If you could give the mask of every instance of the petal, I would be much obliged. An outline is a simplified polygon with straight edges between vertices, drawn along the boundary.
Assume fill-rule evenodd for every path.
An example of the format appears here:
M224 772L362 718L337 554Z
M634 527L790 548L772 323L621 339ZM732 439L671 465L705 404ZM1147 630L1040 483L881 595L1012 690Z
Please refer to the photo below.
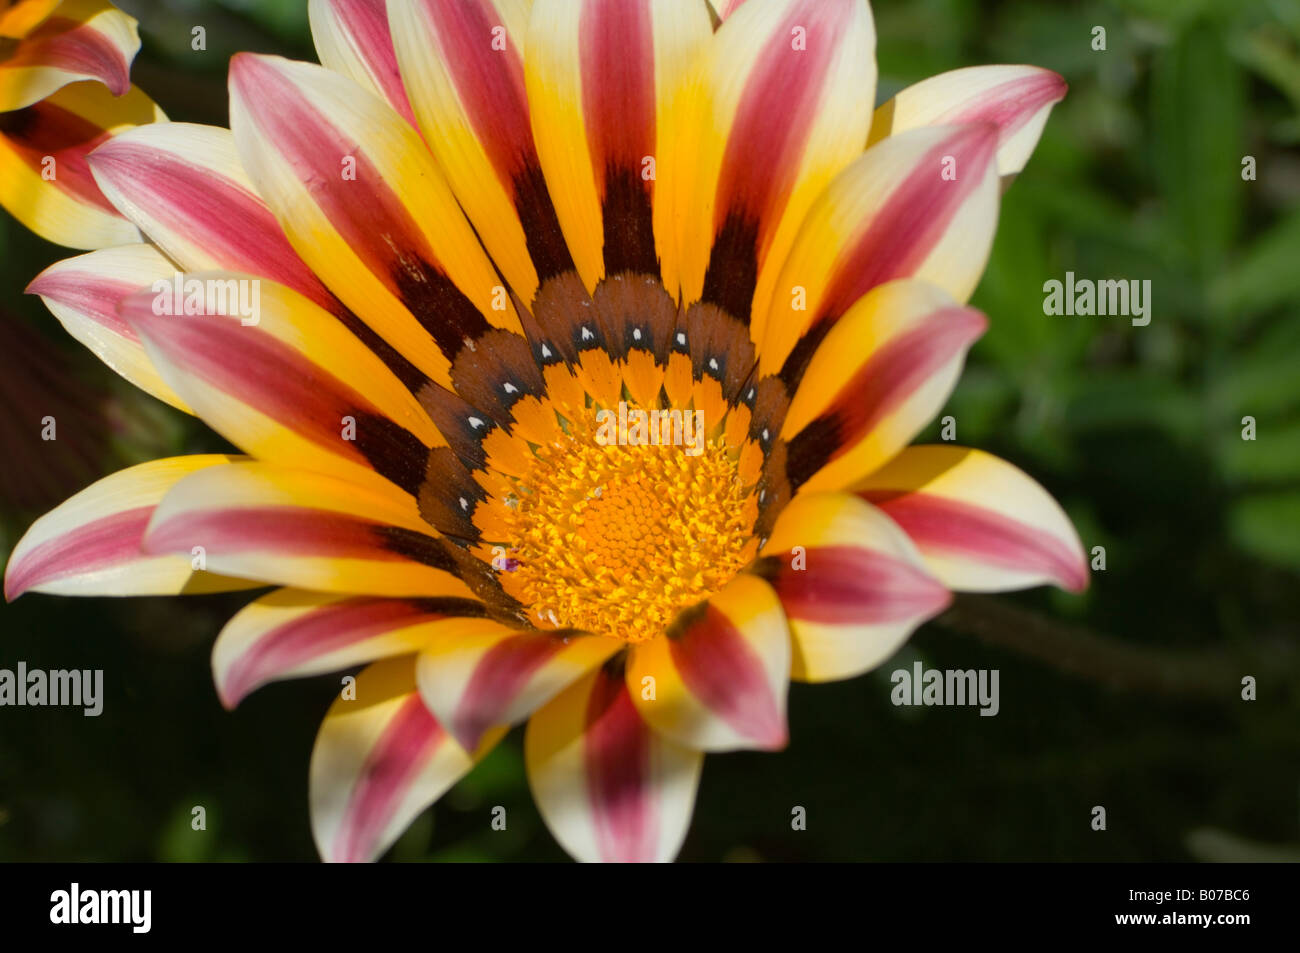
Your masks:
M200 546L210 569L239 577L318 591L400 597L425 596L473 597L471 590L454 575L455 563L415 508L415 502L320 474L259 463L240 463L216 473L199 472L177 484L155 509L143 543L147 553L191 553Z
M137 125L164 121L166 117L147 96L135 88L116 99L100 82L84 82L67 86L45 99L24 109L0 114L0 203L26 227L49 241L75 248L96 248L140 241L138 230L115 210L96 185L86 161L87 154L116 133Z
M129 67L140 45L136 21L105 0L64 0L50 16L24 35L12 55L0 60L0 112L16 110L33 104L66 85L80 81L95 81L104 85L113 96L122 96L130 88Z
M424 136L463 208L493 259L520 299L531 303L540 281L573 268L533 141L524 77L523 43L530 5L519 0L465 0L452 4L430 0L400 1L390 5L398 62Z
M670 178L664 194L672 193L671 177L686 167L691 157L678 133L685 127L680 105L694 76L694 65L712 37L708 9L703 2L656 3L649 0L538 0L533 5L523 62L534 137L543 172L579 274L590 292L602 276L625 271L659 274L658 259L672 257L673 209L655 199L663 176Z
M433 641L422 650L417 667L417 681L426 704L464 748L473 749L493 726L507 726L521 721L624 646L618 639L573 632L512 631L502 625L494 631L484 628L464 633L450 633Z
M731 12L715 36L707 72L707 108L701 134L688 193L677 200L684 226L682 291L685 302L702 298L743 321L752 320L753 340L761 342L774 285L808 209L838 173L860 155L870 127L876 77L874 25L867 0L784 0L749 4Z
M345 596L282 588L250 603L226 623L213 647L212 666L218 696L229 710L258 688L273 681L327 673L389 657L417 652L439 633L460 633L497 625L484 619L485 607L478 601L452 597L393 599Z
M780 598L794 638L792 677L801 681L818 682L850 678L870 670L890 658L916 627L948 606L951 595L928 571L907 535L880 510L849 494L837 493L800 494L781 513L754 572L768 579Z
M1020 469L987 453L959 446L910 446L879 471L854 485L854 492L879 507L911 537L932 572L949 588L964 591L1006 591L1051 583L1077 593L1088 586L1088 566L1084 549L1070 520L1051 495Z
M158 371L207 424L250 454L262 460L333 473L391 490L394 486L414 495L424 480L430 447L444 443L419 403L383 363L336 319L295 291L275 283L226 272L205 272L195 275L181 274L127 298L121 308L122 317L134 327Z
M188 123L155 123L127 131L105 142L88 158L94 177L105 196L185 271L226 269L265 277L298 291L326 310L338 310L339 304L292 249L274 217L239 164L232 135L228 129Z
M873 471L912 441L946 403L961 373L967 349L987 328L987 320L981 312L957 305L942 289L919 280L899 280L876 287L859 301L833 327L812 358L785 416L782 435L788 442L787 472L793 486L807 491L843 489Z
M200 471L219 472L235 458L217 454L166 458L137 465L103 478L37 520L13 549L5 572L5 598L11 601L28 590L63 595L166 595L247 589L249 584L193 568L188 549L184 555L147 555L141 545L145 530L161 498L181 480Z
M996 225L999 193L995 154L997 126L987 123L918 128L883 140L847 167L815 202L801 228L773 292L770 315L760 349L760 372L781 375L789 383L797 381L829 329L861 296L875 286L900 277L919 277L946 290L957 302L965 302L977 284L989 254Z
M313 835L322 858L330 862L367 862L377 860L417 816L469 771L491 744L473 756L461 749L428 712L415 689L413 658L407 657L376 662L356 677L354 701L341 697L333 703L320 728L312 754L310 769L310 805Z
M399 71L384 0L309 0L308 12L313 40L320 64L351 79L364 88L385 99L394 110L414 126L415 120Z
M230 72L231 122L241 163L282 225L293 247L345 305L433 380L449 385L448 367L456 355L495 325L519 331L519 321L491 264L418 134L382 101L348 79L320 66L242 53L233 59Z
M644 720L656 731L682 745L705 751L725 751L745 748L780 749L787 743L786 703L791 661L791 636L781 605L770 585L753 575L741 574L709 600L682 614L665 636L634 645L627 667L627 688Z
M18 0L0 12L0 37L15 39L22 39L38 27L50 16L63 0Z
M629 694L620 665L614 659L570 687L529 719L525 739L526 766L534 799L549 829L566 851L582 862L666 862L675 858L688 829L703 760L702 753L679 746L646 726Z
M160 279L171 280L176 266L151 245L138 243L103 249L57 262L46 269L31 282L26 292L37 294L69 333L125 379L150 394L187 413L194 413L158 373L133 328L118 315L118 307L123 300Z
M1052 107L1064 98L1068 88L1064 79L1052 71L1028 65L990 65L964 68L941 73L906 88L875 111L867 147L888 136L918 127L958 123L991 122L998 126L997 166L1000 177L1013 176L1022 170L1036 146Z

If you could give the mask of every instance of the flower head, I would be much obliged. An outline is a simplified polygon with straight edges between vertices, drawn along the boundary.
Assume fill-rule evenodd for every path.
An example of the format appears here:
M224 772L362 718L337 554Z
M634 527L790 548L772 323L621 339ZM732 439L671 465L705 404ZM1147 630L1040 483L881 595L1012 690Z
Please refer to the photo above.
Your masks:
M1064 83L1032 66L964 70L921 83L874 111L874 28L866 0L754 0L719 5L649 0L390 2L313 0L312 27L323 66L241 54L230 65L231 129L157 123L116 136L89 159L103 192L150 240L57 263L31 285L68 326L140 387L201 418L248 455L162 459L107 477L37 522L13 552L5 592L160 593L276 585L227 624L212 654L219 695L230 706L271 680L367 666L325 717L311 764L311 802L317 846L328 860L371 859L520 721L532 793L556 838L579 859L671 859L688 825L704 752L785 746L788 681L847 679L879 665L956 590L1087 585L1082 548L1067 518L1045 491L1014 467L973 449L907 446L943 405L986 318L965 304L987 260L1002 184L1021 169Z

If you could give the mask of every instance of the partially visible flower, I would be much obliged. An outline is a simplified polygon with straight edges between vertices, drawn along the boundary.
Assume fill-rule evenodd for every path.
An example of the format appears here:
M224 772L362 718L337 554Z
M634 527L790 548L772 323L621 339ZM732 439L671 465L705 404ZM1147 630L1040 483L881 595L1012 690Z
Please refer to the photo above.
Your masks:
M102 0L0 0L0 204L26 227L49 241L74 248L93 249L140 240L138 231L103 196L90 173L85 156L120 130L166 118L154 103L130 83L129 68L140 44L135 20Z
M874 110L875 32L866 0L750 0L711 8L695 0L476 0L312 0L312 28L323 67L241 53L230 72L232 130L168 122L124 133L90 157L98 183L151 240L56 263L31 284L68 329L140 388L199 417L249 455L158 459L104 478L34 523L8 562L4 591L120 595L279 586L235 615L213 647L218 695L230 707L266 682L369 664L321 725L310 773L313 831L327 860L372 860L514 724L528 720L524 754L537 807L562 846L582 860L671 859L685 837L705 752L784 747L788 683L852 678L882 663L956 591L1088 586L1086 556L1068 517L1042 487L1012 465L973 449L908 445L943 406L986 319L968 305L993 241L1001 185L1021 168L1065 82L1047 69L999 67L938 76ZM599 437L600 412L703 413L701 454L653 443L616 447ZM161 296L182 279L201 289L186 317Z

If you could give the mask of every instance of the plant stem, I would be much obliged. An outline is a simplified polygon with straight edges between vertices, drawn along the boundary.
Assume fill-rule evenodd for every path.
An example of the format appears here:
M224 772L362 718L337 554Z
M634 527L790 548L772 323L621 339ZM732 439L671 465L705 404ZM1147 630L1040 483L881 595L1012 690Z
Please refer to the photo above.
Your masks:
M1248 674L1259 678L1264 668L1274 682L1283 663L1293 659L1246 657L1218 651L1190 650L1184 651L1135 646L1077 625L1065 623L997 598L984 595L957 594L950 609L933 621L939 626L1035 658L1063 672L1120 690L1199 698L1225 702L1241 700L1242 678Z

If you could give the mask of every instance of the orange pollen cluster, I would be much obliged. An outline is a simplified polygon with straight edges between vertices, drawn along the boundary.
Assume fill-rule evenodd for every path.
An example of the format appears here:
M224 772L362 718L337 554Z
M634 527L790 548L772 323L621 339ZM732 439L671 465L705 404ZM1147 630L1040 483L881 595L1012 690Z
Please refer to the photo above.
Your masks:
M759 508L752 487L742 486L735 463L736 449L724 446L719 427L701 450L661 443L619 445L602 441L594 407L587 421L571 422L548 447L539 448L531 472L517 483L517 493L505 502L511 541L499 579L504 589L526 607L532 622L540 628L576 628L636 642L661 634L680 611L717 591L755 557L758 542L752 532Z

